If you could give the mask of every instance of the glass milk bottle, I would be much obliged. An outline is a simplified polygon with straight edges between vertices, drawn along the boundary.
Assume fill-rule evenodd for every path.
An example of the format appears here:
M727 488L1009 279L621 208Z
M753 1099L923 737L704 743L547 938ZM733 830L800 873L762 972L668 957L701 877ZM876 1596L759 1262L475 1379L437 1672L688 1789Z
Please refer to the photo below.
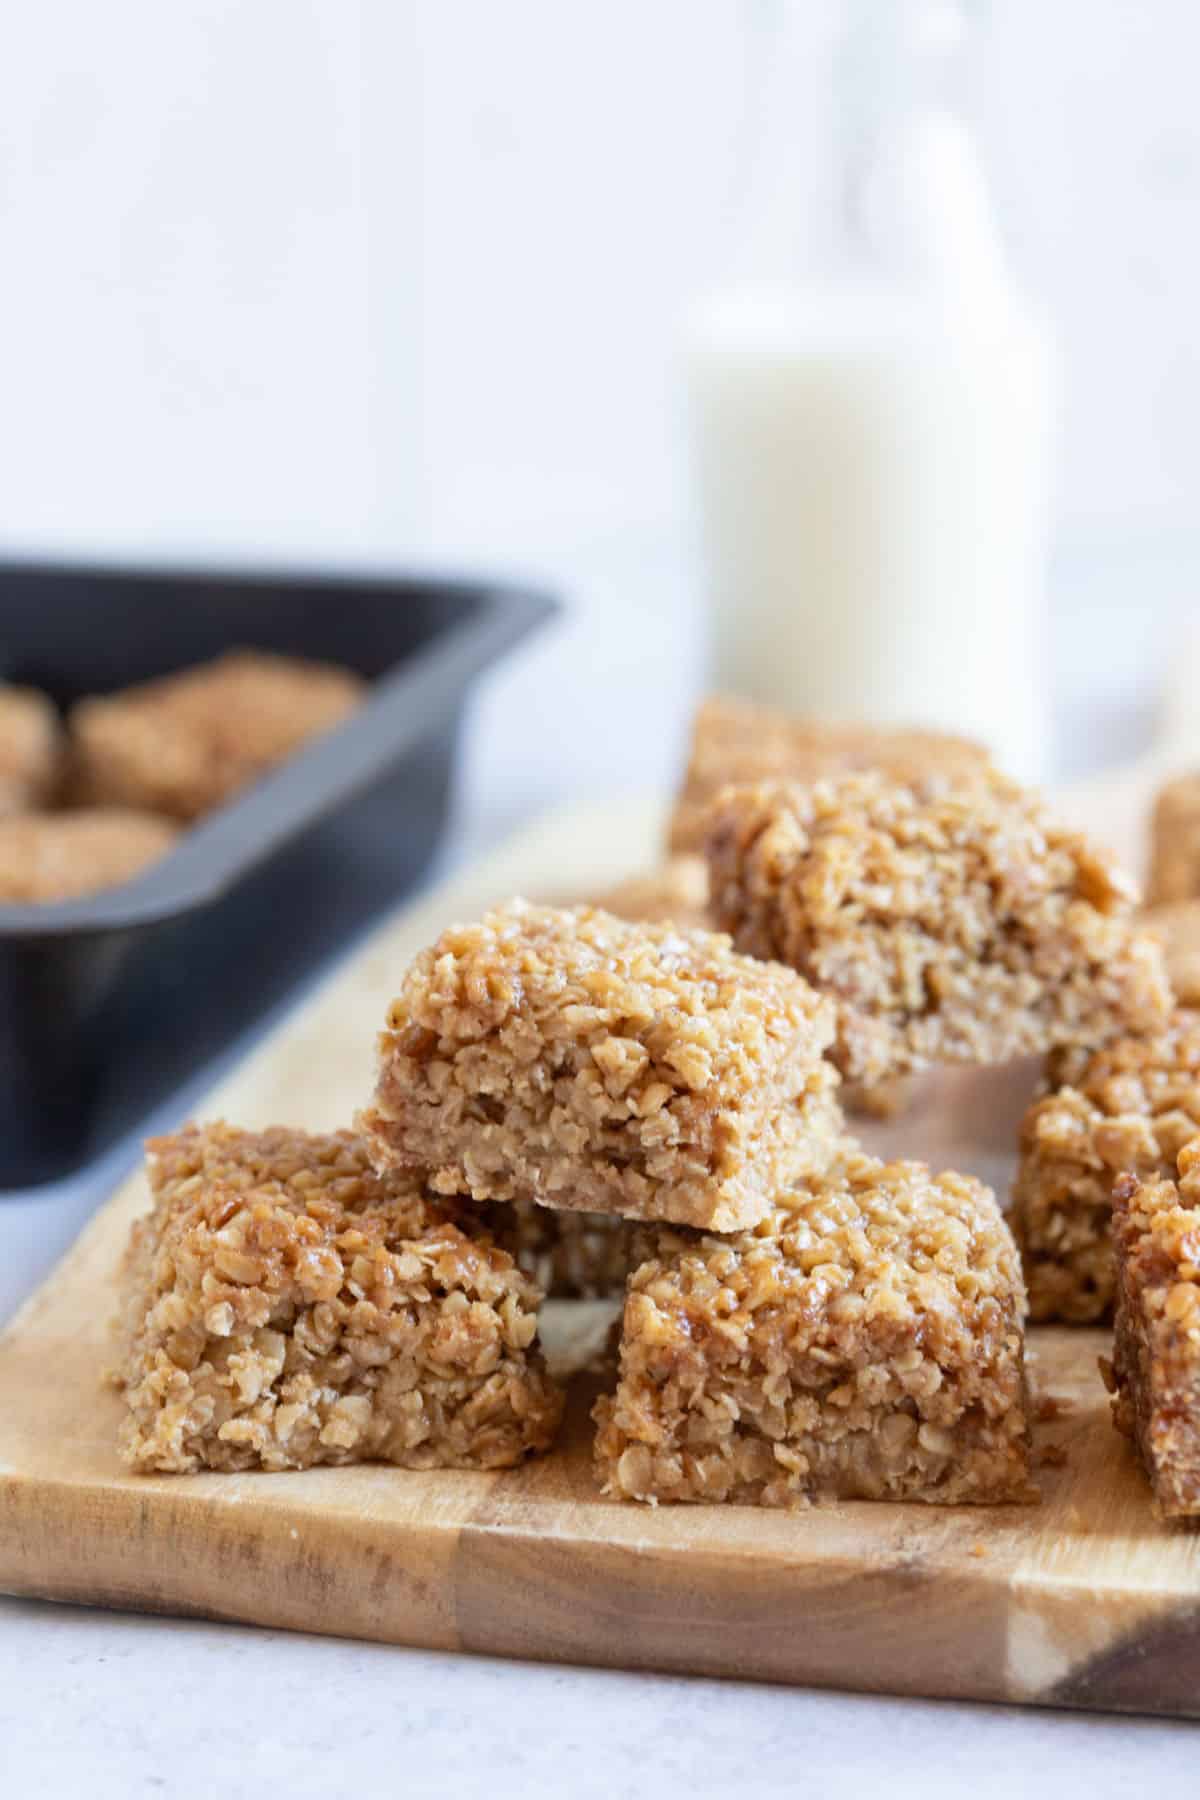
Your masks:
M983 739L1013 774L1037 776L1043 760L1043 597L1049 456L1055 387L1051 342L1009 274L969 130L945 97L965 30L957 6L910 0L854 7L841 65L838 244L806 273L790 199L800 186L789 145L789 35L800 23L799 4L783 10L742 275L698 306L688 329L687 360L693 445L714 626L715 686L823 718L937 726Z

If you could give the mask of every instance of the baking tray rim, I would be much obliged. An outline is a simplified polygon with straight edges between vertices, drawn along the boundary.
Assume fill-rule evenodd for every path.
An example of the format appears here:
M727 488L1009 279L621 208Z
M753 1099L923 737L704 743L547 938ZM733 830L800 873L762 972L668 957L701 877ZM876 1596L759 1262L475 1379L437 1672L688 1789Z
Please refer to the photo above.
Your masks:
M0 570L132 580L176 576L182 581L236 581L249 587L299 581L311 586L425 590L473 602L473 612L441 630L372 683L368 698L347 720L303 746L295 755L188 830L167 854L125 884L67 901L0 904L0 945L36 943L125 930L168 921L221 897L280 848L364 788L427 735L467 685L516 644L562 612L561 601L544 588L517 580L439 575L419 569L387 572L347 569L315 573L292 566L207 569L196 566L29 562L4 558Z

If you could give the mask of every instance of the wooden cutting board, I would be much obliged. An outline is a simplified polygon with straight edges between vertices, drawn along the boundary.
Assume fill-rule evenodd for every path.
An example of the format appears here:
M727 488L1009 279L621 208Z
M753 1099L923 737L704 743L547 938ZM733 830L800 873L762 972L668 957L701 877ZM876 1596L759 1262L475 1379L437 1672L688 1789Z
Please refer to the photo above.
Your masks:
M46 1598L219 1618L444 1649L926 1695L1010 1700L1200 1716L1200 1534L1156 1523L1133 1454L1113 1432L1095 1362L1105 1335L1044 1329L1031 1334L1032 1375L1045 1417L1035 1428L1043 1504L995 1509L849 1504L790 1516L746 1508L640 1508L603 1500L590 1475L589 1377L574 1380L562 1448L524 1470L492 1475L412 1474L379 1467L273 1475L130 1476L113 1454L119 1400L102 1386L115 1261L145 1193L140 1176L122 1186L0 1341L0 1590ZM549 898L595 891L654 856L659 810L628 807L549 822L388 925L224 1084L202 1112L252 1125L288 1120L324 1129L347 1121L369 1084L373 1035L405 959L446 923L515 891ZM1033 1078L1029 1068L999 1075L968 1072L928 1082L913 1113L876 1142L1007 1181L1015 1120ZM1143 776L1067 798L1069 809L1130 851L1147 787ZM596 1309L557 1308L552 1328L566 1350L597 1329Z

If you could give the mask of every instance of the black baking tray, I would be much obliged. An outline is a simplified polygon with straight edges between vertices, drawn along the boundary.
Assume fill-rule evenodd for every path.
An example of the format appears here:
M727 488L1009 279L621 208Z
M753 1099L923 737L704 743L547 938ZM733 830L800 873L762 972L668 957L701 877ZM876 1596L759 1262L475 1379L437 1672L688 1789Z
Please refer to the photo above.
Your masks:
M473 680L557 610L549 596L519 585L410 577L0 562L0 678L42 687L64 708L81 695L110 690L211 658L234 645L287 652L346 664L371 682L366 702L351 718L190 830L167 857L124 886L74 901L38 906L0 905L0 1188L41 1182L67 1173L131 1128L164 1094L279 1001L326 957L417 881L435 851L446 821L461 714Z

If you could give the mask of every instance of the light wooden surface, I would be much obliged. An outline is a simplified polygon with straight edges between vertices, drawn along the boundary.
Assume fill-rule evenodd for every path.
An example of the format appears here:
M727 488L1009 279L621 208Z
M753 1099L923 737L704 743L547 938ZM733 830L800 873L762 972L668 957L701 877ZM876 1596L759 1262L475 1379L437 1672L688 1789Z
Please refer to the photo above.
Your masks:
M574 1383L563 1446L538 1464L500 1475L412 1474L375 1467L255 1476L131 1477L112 1451L120 1402L101 1385L115 1260L144 1193L138 1178L122 1187L0 1341L0 1588L19 1594L221 1618L449 1649L941 1696L989 1698L1200 1715L1200 1535L1156 1523L1136 1461L1112 1431L1096 1364L1102 1333L1037 1331L1031 1343L1035 1389L1050 1415L1036 1429L1044 1501L1038 1508L950 1509L858 1504L789 1515L739 1508L645 1510L602 1500L591 1478L588 1378ZM289 1119L319 1127L345 1122L368 1085L373 1034L404 959L442 925L514 890L552 896L596 890L651 855L658 821L654 809L634 806L545 825L385 929L215 1094L206 1112L253 1124ZM1028 1069L990 1075L967 1073L926 1085L914 1113L875 1141L1005 1180L1014 1117L1032 1080ZM1145 784L1071 797L1071 809L1130 841Z

